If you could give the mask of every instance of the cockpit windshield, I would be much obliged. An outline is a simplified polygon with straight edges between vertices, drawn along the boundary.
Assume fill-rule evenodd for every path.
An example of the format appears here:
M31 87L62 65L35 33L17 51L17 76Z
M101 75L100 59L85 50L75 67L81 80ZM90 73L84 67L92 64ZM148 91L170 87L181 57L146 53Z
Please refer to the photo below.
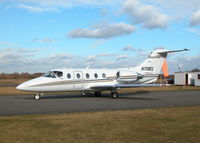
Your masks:
M58 76L58 78L63 76L63 72L59 71L50 71L46 73L42 76L44 77L57 78Z
M63 72L59 71L53 71L56 77L62 77L63 76Z
M47 77L56 78L54 72L51 71L46 73L42 76L44 77Z

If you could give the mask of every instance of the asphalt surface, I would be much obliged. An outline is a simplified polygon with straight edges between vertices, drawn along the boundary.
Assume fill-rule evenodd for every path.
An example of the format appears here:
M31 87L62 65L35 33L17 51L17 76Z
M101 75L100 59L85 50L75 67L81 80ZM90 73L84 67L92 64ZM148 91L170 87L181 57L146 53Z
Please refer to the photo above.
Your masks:
M166 107L179 106L196 105L200 105L200 91L178 91L174 92L146 92L120 93L119 99L113 99L107 94L102 95L102 97L95 97L91 95L86 96L76 95L43 95L39 101L34 100L32 95L28 95L4 96L0 96L0 116L7 115L14 115L37 114L43 114L60 113L83 112L97 111L106 110L114 110L137 109L151 108Z

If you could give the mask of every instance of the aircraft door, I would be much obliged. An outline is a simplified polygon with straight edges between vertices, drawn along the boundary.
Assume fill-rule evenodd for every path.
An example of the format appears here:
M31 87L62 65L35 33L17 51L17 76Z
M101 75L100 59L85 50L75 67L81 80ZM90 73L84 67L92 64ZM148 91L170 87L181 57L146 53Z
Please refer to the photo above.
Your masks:
M80 71L75 71L74 74L74 80L75 80L74 84L74 88L75 88L79 89L77 88L83 88L82 79L83 81L83 73Z

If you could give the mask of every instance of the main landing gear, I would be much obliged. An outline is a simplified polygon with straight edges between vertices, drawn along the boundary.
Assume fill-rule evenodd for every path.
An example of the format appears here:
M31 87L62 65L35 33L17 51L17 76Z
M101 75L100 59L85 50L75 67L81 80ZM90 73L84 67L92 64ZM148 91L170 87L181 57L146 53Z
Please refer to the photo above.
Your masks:
M99 91L95 92L95 96L98 97L102 96L101 95L101 93L102 92Z
M118 98L118 94L117 91L111 91L111 95L113 99L114 99Z
M111 97L114 99L118 98L118 92L116 91L111 91ZM97 91L94 93L96 97L100 97L101 96L101 92L99 91Z
M87 93L85 92L81 92L82 97L83 96L87 95Z
M34 97L35 100L39 100L40 98L41 95L42 97L43 93L37 93Z

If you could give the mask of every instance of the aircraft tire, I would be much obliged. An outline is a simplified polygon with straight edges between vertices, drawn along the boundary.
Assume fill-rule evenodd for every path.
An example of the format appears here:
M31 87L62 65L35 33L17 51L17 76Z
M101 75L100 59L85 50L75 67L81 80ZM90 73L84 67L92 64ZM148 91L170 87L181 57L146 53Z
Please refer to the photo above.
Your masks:
M118 97L118 93L116 92L112 92L111 95L113 99L117 99Z
M83 96L86 96L86 93L85 92L81 92L82 97Z
M40 94L38 92L34 97L35 100L39 100L40 98Z
M102 96L101 95L101 92L99 91L97 92L95 92L95 96L98 97Z

